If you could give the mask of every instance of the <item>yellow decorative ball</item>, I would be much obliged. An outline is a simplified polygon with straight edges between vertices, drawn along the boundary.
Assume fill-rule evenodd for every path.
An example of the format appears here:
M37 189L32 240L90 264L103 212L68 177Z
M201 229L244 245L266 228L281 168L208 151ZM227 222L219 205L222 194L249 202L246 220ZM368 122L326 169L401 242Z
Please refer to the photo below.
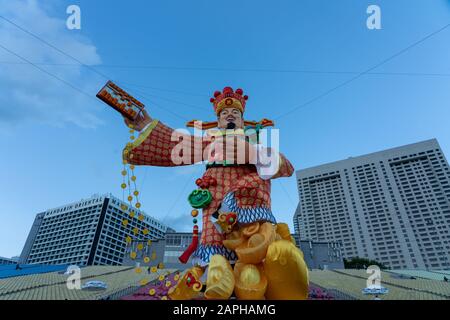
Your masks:
M126 242L129 243L133 242L132 241L132 238L129 236L126 237Z
M149 292L150 297L151 296L155 295L155 291L156 293L155 289L150 289Z
M136 208L140 208L141 206L141 204L139 202L135 204Z
M135 272L138 274L142 273L142 269L139 267L135 269Z
M167 296L163 296L162 298L161 296L161 300L168 300Z
M191 211L192 218L193 217L197 217L199 213L198 210L195 209Z
M145 263L149 263L150 262L150 258L149 257L145 257L144 260Z
M128 198L128 201L132 201L133 199L133 197L132 196L128 196L127 200Z
M136 181L136 176L132 176L131 179L132 181Z
M148 246L151 246L152 245L152 241L150 240L147 241Z
M143 221L144 219L144 215L139 215L138 218L139 221Z
M130 169L133 170L135 169L135 166L134 165L130 165Z
M129 221L125 219L123 221L122 219L122 224L126 227L128 225Z
M121 206L122 211L123 210L127 210L127 206L123 204Z
M132 210L129 215L130 215L131 218L134 218L135 214L134 210L133 212Z
M170 287L172 285L171 281L166 281L165 285L166 287Z
M122 189L124 189L128 186L124 183L122 183L121 186Z
M136 226L133 230L133 232L135 235L139 233L139 230Z
M136 196L140 195L139 194L139 190L138 192L137 190L132 193Z
M120 173L124 176L128 175L127 174L127 171L125 170L124 170Z
M148 229L144 229L143 232L144 235L146 235L150 232L149 231Z
M180 277L178 276L180 275L175 275L174 278L175 281L178 281Z
M135 259L137 255L137 253L133 251L133 252L130 253L130 257L131 259Z
M133 134L131 137L130 135L130 140L134 140L135 138L135 136Z
M151 271L152 273L156 273L157 272L157 268L158 267L155 266L151 267Z
M137 248L140 252L143 248L143 245L144 244L140 243L137 245Z
M158 281L162 281L165 280L165 276L164 275L160 275L158 279L160 280Z
M141 285L143 286L147 285L149 281L147 280L149 279L142 279L140 282Z

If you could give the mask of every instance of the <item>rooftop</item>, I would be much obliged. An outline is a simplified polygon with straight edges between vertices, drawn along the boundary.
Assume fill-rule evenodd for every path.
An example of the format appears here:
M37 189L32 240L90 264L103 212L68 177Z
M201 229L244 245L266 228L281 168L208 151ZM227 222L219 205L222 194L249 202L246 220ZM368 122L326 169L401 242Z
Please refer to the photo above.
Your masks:
M68 276L60 272L51 272L29 275L23 275L0 279L0 300L88 300L111 299L138 300L149 300L157 298L159 292L153 297L147 296L150 288L158 288L162 285L157 279L162 275L174 284L173 273L177 270L169 269L163 269L153 273L148 273L146 267L138 271L136 267L114 266L93 266L81 268L81 283L84 284L89 281L95 280L104 282L107 286L106 290L99 291L69 290L66 284ZM368 275L365 270L316 270L310 271L310 299L363 300L370 300L374 297L362 294L362 289L366 288L366 283ZM384 300L450 300L450 283L439 279L419 278L411 279L411 270L397 271L382 271L381 278L381 285L389 289L389 293L380 297ZM423 276L432 276L426 271L414 271ZM398 278L399 272L407 276L403 278ZM446 274L450 271L442 271L442 278ZM430 273L439 275L440 271Z

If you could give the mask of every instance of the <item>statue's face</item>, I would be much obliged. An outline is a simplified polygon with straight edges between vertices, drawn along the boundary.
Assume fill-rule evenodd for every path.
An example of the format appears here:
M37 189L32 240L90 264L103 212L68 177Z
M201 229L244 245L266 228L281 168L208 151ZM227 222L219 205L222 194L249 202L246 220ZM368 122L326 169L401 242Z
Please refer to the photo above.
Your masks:
M244 123L243 116L239 109L231 107L227 108L224 108L220 113L218 116L218 127L222 129L227 129L228 124L230 123L234 123L235 125L235 129L240 129L244 128Z

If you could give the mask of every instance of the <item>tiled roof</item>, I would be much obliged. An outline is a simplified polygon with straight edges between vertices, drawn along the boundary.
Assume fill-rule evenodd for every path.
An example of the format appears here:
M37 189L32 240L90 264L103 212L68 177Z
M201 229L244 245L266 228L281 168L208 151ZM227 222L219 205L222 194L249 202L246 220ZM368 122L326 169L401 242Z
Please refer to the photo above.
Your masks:
M387 300L441 300L450 299L450 283L446 282L426 279L400 279L391 277L389 272L382 272L381 277L381 285L389 289L389 293L380 298ZM372 296L363 294L362 291L367 285L366 281L369 276L365 270L357 270L348 269L344 270L333 270L327 271L315 270L310 272L310 282L328 289L333 289L351 296L357 299L369 300L374 298Z
M55 272L51 273L23 276L4 279L0 279L0 300L93 300L109 298L110 299L116 299L123 295L131 293L139 288L143 279L150 281L155 280L160 274L173 272L175 270L160 270L156 273L148 274L144 268L140 273L136 273L136 268L131 267L93 266L81 268L81 281L82 285L88 281L95 280L102 281L107 284L107 289L100 291L72 290L68 289L66 283L68 275L59 274Z

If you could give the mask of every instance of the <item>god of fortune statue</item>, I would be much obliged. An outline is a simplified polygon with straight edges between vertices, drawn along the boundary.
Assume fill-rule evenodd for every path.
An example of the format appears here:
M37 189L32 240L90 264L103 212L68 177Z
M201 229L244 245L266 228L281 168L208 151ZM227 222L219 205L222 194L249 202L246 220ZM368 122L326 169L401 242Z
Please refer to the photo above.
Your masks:
M271 180L292 175L295 169L284 155L271 148L266 148L259 142L259 135L264 127L274 125L270 120L264 119L259 122L243 120L247 99L242 89L233 90L230 86L216 92L211 100L218 121L202 123L193 120L186 125L207 131L205 137L178 132L152 117L143 109L135 118L125 117L125 123L141 133L139 137L124 148L123 160L132 165L165 166L169 167L206 162L206 172L195 181L198 187L188 197L194 224L192 244L179 259L185 264L192 255L192 266L169 292L170 299L191 299L201 297L203 285L201 277L208 268L204 297L208 299L228 299L234 293L238 299L306 299L308 292L308 270L301 251L297 248L286 223L278 223L271 209ZM202 228L200 240L197 218L202 210Z

